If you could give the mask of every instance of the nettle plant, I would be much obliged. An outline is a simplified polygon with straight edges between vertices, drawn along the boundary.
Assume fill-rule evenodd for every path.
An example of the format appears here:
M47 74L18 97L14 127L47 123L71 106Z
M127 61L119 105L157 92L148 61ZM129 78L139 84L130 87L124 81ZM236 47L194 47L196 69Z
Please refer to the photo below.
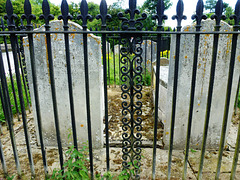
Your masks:
M82 180L86 180L91 179L88 167L89 165L88 152L88 148L87 143L83 143L83 148L79 150L76 150L73 145L69 147L65 154L66 154L67 159L63 166L64 167L64 171L55 169L54 168L53 173L49 179L52 180L64 179L69 180L75 179ZM135 175L135 170L139 168L141 168L136 165L137 164L137 160L136 163L134 160L133 166L131 162L128 163L129 167L133 167L130 169L124 169L118 176L114 176L111 172L107 172L103 174L102 174L98 172L95 173L95 179L100 180L108 179L111 180L116 179L123 180L134 179Z

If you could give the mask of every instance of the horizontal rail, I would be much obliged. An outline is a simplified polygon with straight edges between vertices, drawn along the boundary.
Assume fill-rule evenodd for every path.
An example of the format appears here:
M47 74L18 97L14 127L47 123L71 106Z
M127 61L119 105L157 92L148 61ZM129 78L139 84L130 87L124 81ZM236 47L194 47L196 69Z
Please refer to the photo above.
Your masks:
M173 32L155 31L70 31L66 32L62 31L47 31L49 32L43 31L6 31L2 32L1 30L0 35L2 34L6 35L13 34L21 35L19 34L43 34L47 33L64 34L240 34L240 31L236 32L231 31L225 32L220 32L222 31L216 32L217 31L201 32L191 32L187 31L181 32Z

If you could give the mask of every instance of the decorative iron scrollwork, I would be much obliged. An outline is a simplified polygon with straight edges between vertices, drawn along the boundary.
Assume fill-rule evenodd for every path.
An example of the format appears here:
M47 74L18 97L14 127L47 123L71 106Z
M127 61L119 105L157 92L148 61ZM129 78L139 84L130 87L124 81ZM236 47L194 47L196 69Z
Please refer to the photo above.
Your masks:
M122 150L123 154L123 162L122 164L124 169L129 169L131 165L135 165L132 167L140 167L141 153L141 149L140 147L142 143L141 141L142 135L140 132L142 129L141 125L142 121L141 117L142 113L141 106L142 108L142 102L140 101L142 97L142 69L141 65L142 63L142 59L141 55L143 51L141 45L143 41L141 36L130 37L132 38L126 37L121 39L121 43L123 47L121 49L121 64L123 65L121 68L121 74L122 72L121 80L124 84L121 86L123 103L122 101L122 115L124 116L122 120L123 125L122 128L124 132L122 136L123 140L122 144L124 145ZM135 178L139 178L140 168L134 168L135 174ZM132 58L129 56L133 54L135 56Z
M123 114L122 123L123 123L122 128L124 132L122 135L123 140L122 142L123 146L122 150L123 154L122 158L123 160L122 164L124 169L134 169L134 178L139 179L140 170L141 150L142 140L141 142L142 135L140 131L142 130L142 117L141 119L142 111L142 104L141 100L142 96L142 64L143 60L141 55L143 51L142 46L143 41L142 34L136 34L122 34L120 39L120 43L123 47L120 49L121 57L120 64L121 62L121 80L123 84L121 85L122 95L121 95L123 100L122 105L122 116ZM125 14L130 14L130 19L128 19L120 12L118 15L119 19L123 21L121 26L122 30L128 30L132 31L139 30L141 31L143 27L141 20L145 20L147 16L144 12L139 19L135 19L135 15L141 13L136 7L136 0L129 0L129 9L125 10Z
M140 12L137 8L136 10L136 0L129 0L129 8L125 10L125 14L130 14L130 19L125 18L122 12L119 12L118 15L119 19L122 20L122 25L121 23L122 30L142 30L143 26L142 22L141 21L146 19L147 18L147 14L146 13L142 13L141 18L139 18L135 20L135 16L136 14L140 14Z

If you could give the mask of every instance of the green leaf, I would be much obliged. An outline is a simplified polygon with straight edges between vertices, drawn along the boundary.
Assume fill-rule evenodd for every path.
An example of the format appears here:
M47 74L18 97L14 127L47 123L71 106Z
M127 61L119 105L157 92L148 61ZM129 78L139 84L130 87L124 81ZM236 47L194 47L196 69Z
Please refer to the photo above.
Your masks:
M191 152L198 152L196 150L192 149L191 148Z

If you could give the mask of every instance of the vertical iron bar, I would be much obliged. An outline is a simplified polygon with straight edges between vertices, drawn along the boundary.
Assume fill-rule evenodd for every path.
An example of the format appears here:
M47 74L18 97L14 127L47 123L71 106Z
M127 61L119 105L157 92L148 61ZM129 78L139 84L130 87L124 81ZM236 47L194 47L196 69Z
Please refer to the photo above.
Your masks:
M104 98L105 114L105 125L106 141L106 159L107 167L107 171L109 171L110 167L109 149L109 140L108 123L108 102L107 85L107 72L106 55L106 34L102 34L102 45L103 49L102 47L103 55L103 70L104 86Z
M151 70L150 71L152 75L152 69L153 55L153 46L152 42L153 44L152 38L151 36Z
M113 37L113 56L114 70L114 84L116 88L116 80L115 71L116 73L115 64L115 40Z
M182 178L185 179L186 179L187 173L187 167L189 152L190 143L191 131L192 124L193 110L194 104L195 90L196 80L197 68L198 56L199 48L200 34L195 34L195 38L194 53L194 57L192 73L192 77L191 88L190 93L191 91L190 98L190 105L188 115L188 121L187 132L186 141L185 152L184 165ZM201 26L197 25L196 28L197 33L199 31L200 31Z
M20 36L20 51L22 59L23 70L26 81L26 86L29 94L30 96L29 84L27 75L26 64L25 56L23 44L23 36ZM30 103L31 105L31 102Z
M134 153L134 91L133 87L134 85L134 81L133 76L134 78L133 70L134 72L133 65L133 60L130 60L129 62L130 68L129 73L130 71L130 83L129 81L130 89L129 87L130 91L130 118L131 118L130 120L131 124L130 122L131 127L130 125L131 132L130 136L131 138L130 137L131 147L131 152L130 150L131 154L130 159L131 159L131 163L133 163Z
M176 104L177 97L178 79L178 73L179 63L180 45L180 40L181 36L182 35L178 34L176 36L176 48L175 57L174 70L174 79L173 86L172 103L172 110L171 117L170 134L169 152L168 157L168 179L170 179L171 175L171 166L172 158L173 144L174 132L175 122ZM181 29L181 27L177 27L177 30L180 31Z
M91 179L93 179L94 178L93 173L93 159L92 144L92 140L91 123L90 105L90 101L89 84L89 79L88 62L88 48L87 37L87 33L83 33L83 38L84 56L84 63L85 75L85 79L86 97L86 103L87 117L88 135L89 152L90 166ZM87 29L86 30L85 26L83 30L86 31Z
M220 173L221 164L224 147L226 133L228 117L229 113L229 108L230 104L232 87L234 71L237 45L238 34L233 34L232 37L232 46L230 62L229 69L227 86L225 103L224 114L222 126L221 136L219 150L217 167L216 172L215 179L219 179ZM234 28L236 32L236 30L239 28Z
M143 85L146 85L146 75L147 67L146 69L147 63L147 39L145 39L145 64L144 62L145 66L145 79L144 80L145 84Z
M45 175L46 180L48 177L48 170L46 156L46 152L44 143L43 139L42 130L42 122L40 105L39 100L39 96L37 78L35 60L34 46L33 41L33 34L29 33L28 32L29 48L30 58L31 62L32 78L33 87L35 103L36 113L38 127L39 133L39 137L41 148L42 157L44 169ZM29 28L31 27L26 27ZM31 29L32 31L32 28Z
M5 47L6 55L7 59L8 67L10 78L12 88L14 100L17 113L18 121L20 121L19 112L19 110L17 100L16 93L15 89L13 76L12 73L11 65L9 55L8 49L7 45L6 36L3 36L4 43Z
M4 156L2 145L1 138L0 140L0 156L2 167L3 168L4 176L6 177L8 173L7 170L6 162Z
M235 107L234 114L236 115L237 114L238 104L238 99L240 88L240 80L239 78L237 89L236 98L235 103Z
M53 64L52 54L51 39L50 33L46 32L47 48L47 54L49 65L49 69L51 85L52 96L53 104L53 109L54 113L55 123L57 138L58 147L59 155L60 164L61 170L64 170L63 165L63 155L62 148L61 137L59 123L58 110L57 105L57 101L55 85L54 71ZM48 31L50 30L50 26L49 25L45 25L46 31Z
M109 89L110 87L110 60L109 53L110 49L109 46L109 42L107 41L108 57L108 73L109 85Z
M202 145L201 152L200 162L199 167L198 175L198 179L202 179L202 174L204 157L205 153L207 137L209 124L211 107L213 90L215 73L216 63L218 47L219 34L214 34L213 48L212 57L211 67L210 76L209 86L208 90L207 103L206 111L204 128ZM220 26L215 26L215 31L219 31L220 30Z
M161 40L161 34L158 34L157 37L157 51L156 68L156 81L155 88L156 86L155 93L155 104L154 121L154 133L153 150L153 154L152 171L152 179L155 179L156 160L156 155L157 137L157 133L158 119L158 115L159 97L159 88L160 70L160 58Z
M66 58L67 66L68 84L69 91L70 107L71 114L72 126L73 138L74 146L78 151L77 136L76 128L75 113L74 102L73 95L72 78L71 71L71 67L70 54L69 35L68 33L64 33L65 45ZM68 26L64 26L64 31L67 32L68 30Z
M119 39L119 43L118 47L119 57L118 56L119 64L119 85L121 85L121 71L120 68L121 70L121 66L120 59L121 59L120 54L121 54L120 51L120 37Z
M234 155L233 160L232 166L230 179L232 180L235 179L236 170L237 166L238 159L239 157L240 141L240 122L239 124L237 138L236 142ZM240 81L240 77L239 75L239 79Z
M15 138L14 134L13 123L13 118L11 114L10 101L8 94L8 87L6 79L4 65L2 57L2 52L0 47L0 73L1 83L3 92L3 98L6 109L6 117L5 117L8 123L7 123L8 125L11 142L14 156L16 166L18 175L21 176L21 169L18 154Z
M7 176L8 172L7 173L7 168L5 159L4 154L2 147L1 138L0 141L0 156L2 167L4 172L4 176ZM6 109L4 101L1 86L0 89L0 96L3 109L5 119L7 118L6 113ZM0 135L2 135L2 127L0 123L1 128L0 126L1 132L0 130Z
M4 99L1 88L0 86L0 97L3 111L5 119L5 121L7 116L6 115L6 110L7 108L5 102L4 104ZM2 125L0 128L1 132L0 130L0 136L2 133ZM1 126L1 122L0 124ZM7 122L7 121L6 120L6 122Z
M26 143L28 156L31 172L32 176L34 177L35 175L33 157L32 159L32 154L31 149L29 136L27 124L27 120L25 108L25 103L24 103L22 86L21 77L19 69L19 66L17 54L17 44L16 46L17 38L15 32L14 34L10 34L10 38L13 55L14 60L15 70L16 76L19 95L20 104L22 113L22 118L24 130L24 132ZM15 28L10 25L9 26L9 31L13 31L14 29Z
M27 90L25 77L23 69L21 56L20 51L20 49L18 43L18 37L16 37L17 52L19 61L20 68L22 77L22 81L24 86L25 96L27 101L29 112L31 112L29 100L28 95L28 90Z

